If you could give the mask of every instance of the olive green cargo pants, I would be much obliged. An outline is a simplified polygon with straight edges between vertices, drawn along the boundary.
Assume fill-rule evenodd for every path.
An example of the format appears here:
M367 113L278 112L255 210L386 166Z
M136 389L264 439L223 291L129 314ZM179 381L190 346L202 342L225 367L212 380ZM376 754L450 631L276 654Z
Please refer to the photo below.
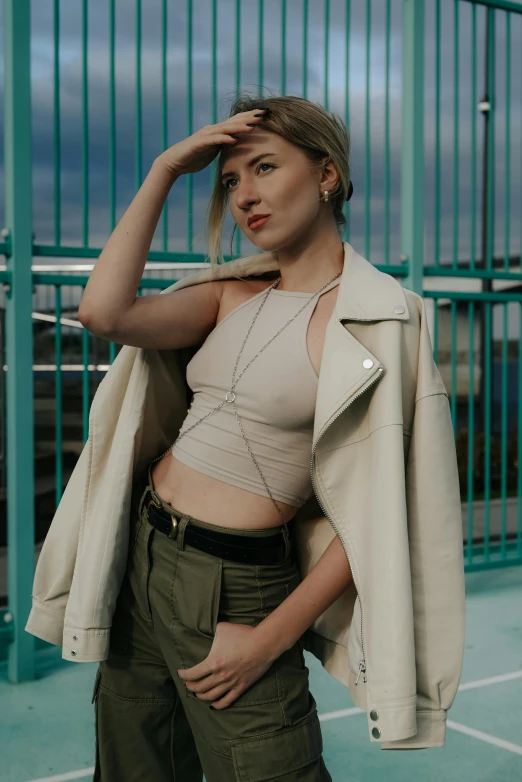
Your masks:
M208 656L218 620L256 626L298 586L300 577L291 538L284 562L274 565L255 565L218 558L183 543L187 520L215 530L213 525L184 516L179 520L177 537L170 538L150 525L141 502L147 479L134 489L131 517L131 531L127 569L119 595L111 629L109 658L99 664L92 701L95 705L96 755L94 782L201 782L204 773L206 782L260 782L267 779L282 782L332 782L322 757L322 736L315 701L309 690L309 681L301 641L282 654L263 675L226 708L214 709L186 688L176 669L192 667ZM174 510L154 492L154 499L166 510ZM277 529L265 529L260 534L274 534Z

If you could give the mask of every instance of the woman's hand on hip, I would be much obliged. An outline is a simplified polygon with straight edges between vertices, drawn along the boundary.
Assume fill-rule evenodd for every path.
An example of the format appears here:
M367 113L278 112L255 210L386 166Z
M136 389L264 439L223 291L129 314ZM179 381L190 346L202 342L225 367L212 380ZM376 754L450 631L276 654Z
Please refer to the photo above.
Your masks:
M218 622L211 650L205 660L190 668L178 669L178 675L185 681L187 689L195 693L200 700L209 702L216 709L226 708L263 675L274 661L259 643L259 637L253 626L226 622Z

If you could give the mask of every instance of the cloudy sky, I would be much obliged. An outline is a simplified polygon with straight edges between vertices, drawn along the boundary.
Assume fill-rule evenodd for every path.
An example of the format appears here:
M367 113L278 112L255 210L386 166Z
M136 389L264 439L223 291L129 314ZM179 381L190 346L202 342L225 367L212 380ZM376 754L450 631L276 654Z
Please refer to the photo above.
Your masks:
M350 203L351 243L365 255L365 228L368 220L371 238L368 256L375 264L384 262L385 106L386 0L373 0L371 19L370 129L365 124L366 76L366 1L351 0L349 74L345 67L346 27L346 0L330 1L328 91L325 95L325 37L323 0L309 1L307 97L346 119L345 95L348 88L354 195ZM477 93L473 93L471 82L471 2L460 2L459 28L455 32L453 0L441 0L441 260L453 260L454 173L459 171L458 259L469 259L471 223L471 177L474 162L476 173L476 250L480 255L480 229L483 120L476 107L484 88L484 6L477 7ZM81 0L62 0L60 15L61 193L61 242L77 245L82 241L82 93ZM52 243L54 234L53 111L53 0L32 0L32 56L34 225L37 243ZM101 248L109 236L109 0L89 0L89 244ZM136 0L116 0L116 160L117 220L136 193ZM161 150L161 0L142 0L142 178ZM522 16L511 15L511 70L509 254L520 254L522 215ZM396 264L400 253L401 96L401 0L392 0L389 87L390 135L390 261ZM168 0L168 145L188 136L187 63L187 2ZM187 177L178 179L169 196L169 250L180 252L207 252L204 216L210 193L209 167L193 177L193 207L187 202ZM504 256L506 223L506 13L497 13L495 189L496 254ZM426 0L425 70L426 228L426 262L432 261L434 252L435 164L435 0ZM193 131L212 121L211 46L211 0L193 0L192 31L193 74L192 81ZM217 121L225 119L235 93L235 5L234 0L219 0ZM264 90L281 95L281 0L264 0ZM258 0L241 0L241 89L258 91ZM286 31L286 94L303 95L302 70L303 2L288 0ZM454 156L454 79L456 39L459 47L458 85L459 161ZM365 209L365 156L367 137L370 141L370 210ZM477 118L477 156L471 160L471 121L474 111ZM193 211L193 239L189 246L186 232L188 208ZM223 250L229 252L232 221L225 226ZM242 236L241 255L256 249ZM160 249L160 228L151 247ZM3 221L3 197L0 193L0 215Z

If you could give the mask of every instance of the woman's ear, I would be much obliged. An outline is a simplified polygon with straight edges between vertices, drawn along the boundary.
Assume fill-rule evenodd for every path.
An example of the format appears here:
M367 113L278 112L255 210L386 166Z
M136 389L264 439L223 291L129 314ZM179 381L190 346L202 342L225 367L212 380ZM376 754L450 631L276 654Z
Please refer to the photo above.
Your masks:
M326 189L330 191L336 187L340 179L339 174L335 165L329 156L327 156L322 159L322 175L320 183L321 190Z

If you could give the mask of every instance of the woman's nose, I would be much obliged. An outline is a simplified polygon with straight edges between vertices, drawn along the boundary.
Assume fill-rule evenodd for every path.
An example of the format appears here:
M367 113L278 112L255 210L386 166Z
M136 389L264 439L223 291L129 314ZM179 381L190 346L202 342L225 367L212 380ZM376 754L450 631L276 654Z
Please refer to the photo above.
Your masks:
M259 202L259 197L257 193L253 187L247 184L240 184L238 188L237 195L237 205L241 208L247 208Z

